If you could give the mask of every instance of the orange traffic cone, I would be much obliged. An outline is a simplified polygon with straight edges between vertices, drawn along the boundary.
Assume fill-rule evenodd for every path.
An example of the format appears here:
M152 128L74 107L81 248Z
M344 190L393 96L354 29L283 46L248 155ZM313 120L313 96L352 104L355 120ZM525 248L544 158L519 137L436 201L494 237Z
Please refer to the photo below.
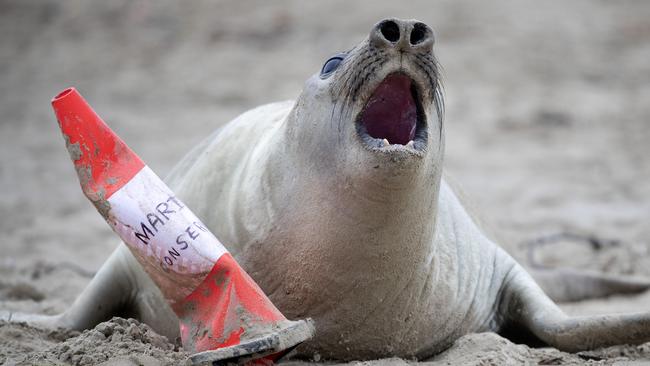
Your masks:
M74 88L69 88L58 94L51 102L81 183L82 190L113 229L122 239L161 291L179 318L182 344L185 349L193 353L190 358L193 364L214 364L243 363L257 359L267 364L280 357L297 345L313 336L314 329L310 320L288 321L270 301L258 286L236 262L221 243L142 160L108 127Z

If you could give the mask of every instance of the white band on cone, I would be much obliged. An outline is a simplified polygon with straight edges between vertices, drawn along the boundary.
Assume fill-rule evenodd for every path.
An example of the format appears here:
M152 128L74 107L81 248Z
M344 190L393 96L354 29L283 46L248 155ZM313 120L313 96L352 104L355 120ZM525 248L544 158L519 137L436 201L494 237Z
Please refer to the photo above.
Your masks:
M173 303L181 300L192 292L211 270L214 264L227 250L203 224L174 194L151 169L146 166L128 182L107 199L110 206L109 223L140 261L146 271L159 286L166 297Z

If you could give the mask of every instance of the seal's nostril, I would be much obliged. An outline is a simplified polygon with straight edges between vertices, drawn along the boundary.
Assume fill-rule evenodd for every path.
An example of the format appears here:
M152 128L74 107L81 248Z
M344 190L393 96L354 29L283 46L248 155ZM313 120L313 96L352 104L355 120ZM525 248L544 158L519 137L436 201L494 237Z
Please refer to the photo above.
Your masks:
M394 21L388 20L380 25L379 29L381 33L385 39L391 42L395 42L399 41L400 37L400 32L399 27Z
M412 30L410 37L410 41L411 45L415 45L422 42L423 41L427 38L427 27L425 24L421 23L415 23Z

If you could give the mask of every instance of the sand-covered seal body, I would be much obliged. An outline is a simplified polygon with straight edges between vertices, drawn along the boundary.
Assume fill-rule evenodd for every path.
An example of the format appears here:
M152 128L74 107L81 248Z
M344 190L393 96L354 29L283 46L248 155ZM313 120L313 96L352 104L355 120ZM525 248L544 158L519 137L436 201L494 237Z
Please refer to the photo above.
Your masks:
M578 318L566 317L522 268L479 230L443 178L444 125L439 70L433 51L433 33L429 27L417 21L385 19L374 26L368 38L349 51L336 55L326 62L321 71L309 79L297 101L273 104L253 109L229 123L188 154L171 173L167 183L228 248L288 318L314 318L317 336L302 347L302 354L318 353L328 359L368 359L393 356L425 358L446 348L459 337L470 332L507 330L513 334L525 332L557 348L575 350L617 343L640 342L650 339L649 315ZM177 333L177 319L126 247L119 247L68 312L48 322L77 329L89 327L123 308L172 339Z
M201 159L187 158L172 174L169 181L179 196L202 215L206 196L223 206L205 214L204 219L236 256L276 304L288 317L312 316L319 327L314 348L326 357L343 357L333 350L355 349L357 357L374 357L393 354L413 356L431 352L432 346L452 337L465 320L455 314L457 306L443 306L449 297L462 297L446 283L469 280L445 277L442 281L430 281L440 274L429 270L435 257L434 246L443 145L438 70L432 51L432 34L429 28L418 22L394 23L405 34L421 26L423 40L396 46L382 35L379 27L368 39L344 55L336 71L330 75L316 74L309 80L296 104L276 104L253 110L227 126L206 146L195 152ZM370 99L387 98L396 93L405 101L403 129L385 131L386 136L372 137L362 129L369 127L382 134L382 128L360 120ZM236 150L241 151L237 169L221 175L214 167L227 165ZM441 317L447 319L449 330L437 332L438 339L431 338L431 332L417 332L419 328L437 329ZM441 264L437 271L450 275L459 271L444 267L450 264L463 266L464 257ZM378 96L372 93L382 87L392 89ZM453 259L457 249L437 248L447 252ZM404 143L383 143L385 137ZM462 283L461 290L472 286Z

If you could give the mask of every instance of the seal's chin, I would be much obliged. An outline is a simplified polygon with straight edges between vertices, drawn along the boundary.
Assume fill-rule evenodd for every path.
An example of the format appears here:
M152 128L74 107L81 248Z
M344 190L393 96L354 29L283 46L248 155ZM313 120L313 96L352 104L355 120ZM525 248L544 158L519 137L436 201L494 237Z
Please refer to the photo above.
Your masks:
M357 120L357 131L363 142L368 146L374 149L401 150L405 149L416 151L423 149L426 144L425 116L422 110L422 105L416 85L410 77L403 73L394 73L388 75L376 88L366 103Z

